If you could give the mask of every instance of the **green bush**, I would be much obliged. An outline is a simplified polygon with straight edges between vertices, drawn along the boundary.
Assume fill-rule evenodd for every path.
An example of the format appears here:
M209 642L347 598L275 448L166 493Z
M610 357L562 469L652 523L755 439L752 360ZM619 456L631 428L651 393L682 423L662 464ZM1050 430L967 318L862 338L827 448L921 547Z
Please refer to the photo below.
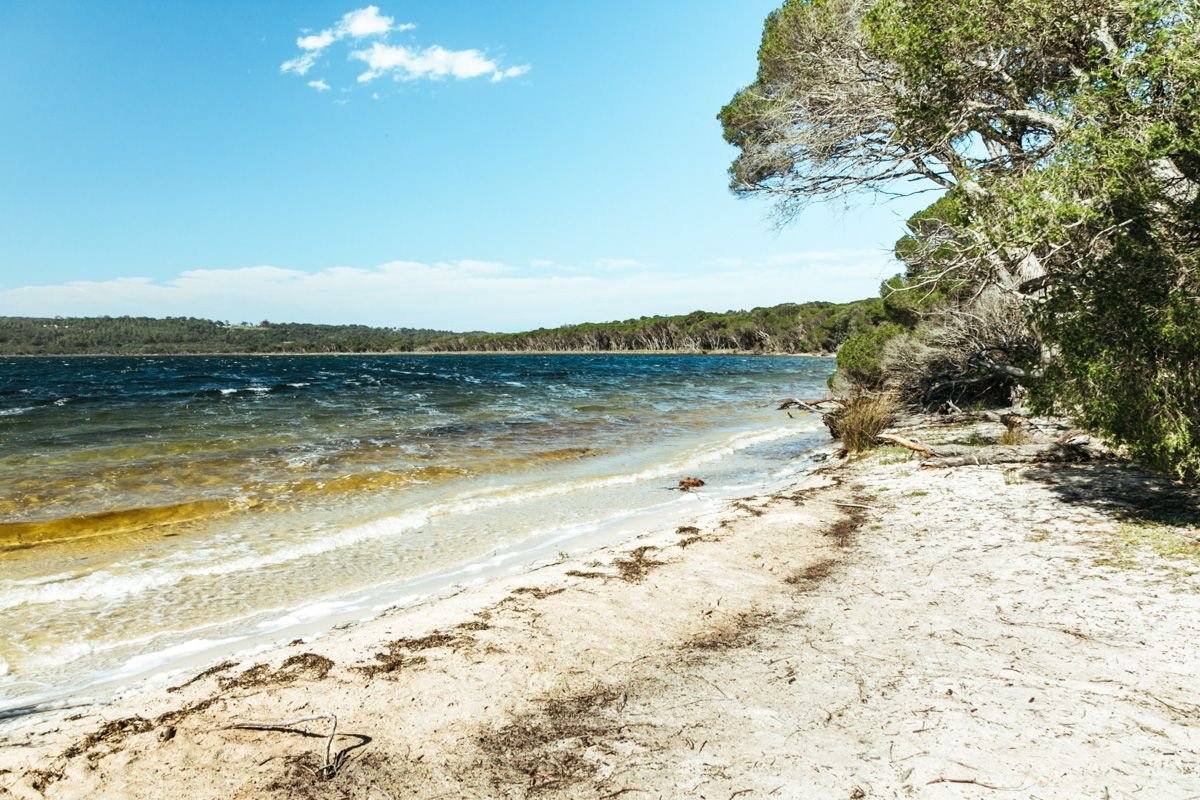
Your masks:
M860 332L849 337L837 352L837 369L842 378L855 386L866 388L879 388L884 377L884 373L880 359L884 345L893 338L905 332L903 327L894 323L886 323L876 328Z

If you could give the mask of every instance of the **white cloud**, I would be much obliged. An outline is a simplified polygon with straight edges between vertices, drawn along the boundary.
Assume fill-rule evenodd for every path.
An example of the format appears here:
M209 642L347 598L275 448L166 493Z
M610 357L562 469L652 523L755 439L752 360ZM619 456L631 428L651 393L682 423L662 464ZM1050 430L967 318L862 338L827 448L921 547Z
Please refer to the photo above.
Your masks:
M329 91L331 87L323 80L314 80L309 82L306 84L319 92Z
M394 18L382 16L378 7L373 5L349 12L344 15L338 26L338 31L343 31L351 37L360 38L366 36L384 34L394 29ZM410 29L413 25L405 25L401 29Z
M304 50L313 50L320 51L335 41L337 38L333 30L327 30L317 34L301 37L297 39L297 45Z
M231 320L254 319L411 326L461 330L521 330L584 321L603 321L657 314L685 313L699 309L716 311L812 300L844 301L874 295L880 280L900 270L884 251L849 251L811 254L821 257L806 261L804 253L785 254L788 264L771 264L772 258L741 265L678 269L603 270L580 268L551 272L523 270L495 261L469 260L429 263L397 260L369 269L342 266L311 272L270 266L190 270L164 282L141 277L0 289L0 314L41 316L104 315L195 316Z
M446 78L466 79L497 73L498 65L478 51L473 49L454 51L435 45L419 50L375 42L369 49L352 52L351 57L366 63L369 69L358 76L358 82L368 82L388 73L399 80L415 80L425 78Z
M381 15L378 7L373 5L348 12L331 28L297 38L296 44L304 53L283 63L280 70L285 73L292 73L303 76L310 70L322 52L332 44L346 38L359 39L370 36L382 36L391 31L406 31L416 27L409 23L397 25L393 18Z
M352 51L349 57L367 64L367 70L358 75L357 82L366 83L386 75L405 81L452 78L465 79L487 76L492 83L526 74L532 68L528 65L505 67L476 48L453 50L435 44L424 47L411 47L386 43L387 34L413 30L416 26L411 23L397 24L392 17L384 16L377 6L372 5L345 13L334 26L315 33L306 32L295 41L302 53L280 64L281 72L304 76L314 67L323 53L336 43L347 39L356 41L372 37L377 39L370 46ZM309 82L316 89L316 82Z
M522 76L531 70L531 65L521 65L495 71L490 78L491 82L498 82L505 79Z
M304 76L312 67L315 63L318 51L311 51L305 53L297 58L286 61L281 64L281 72L288 73L293 73L300 76Z

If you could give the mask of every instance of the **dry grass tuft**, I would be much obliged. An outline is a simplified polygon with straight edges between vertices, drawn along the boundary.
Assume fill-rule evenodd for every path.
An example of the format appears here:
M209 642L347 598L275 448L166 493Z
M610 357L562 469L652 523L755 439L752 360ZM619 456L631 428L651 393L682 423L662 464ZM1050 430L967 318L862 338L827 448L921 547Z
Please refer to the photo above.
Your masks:
M833 438L841 440L846 450L852 453L864 452L875 446L877 436L885 430L894 422L899 411L899 404L895 396L887 392L880 393L859 391L841 399L839 408L822 416Z
M1018 427L1009 427L996 440L998 445L1014 446L1028 443L1028 438L1024 430Z

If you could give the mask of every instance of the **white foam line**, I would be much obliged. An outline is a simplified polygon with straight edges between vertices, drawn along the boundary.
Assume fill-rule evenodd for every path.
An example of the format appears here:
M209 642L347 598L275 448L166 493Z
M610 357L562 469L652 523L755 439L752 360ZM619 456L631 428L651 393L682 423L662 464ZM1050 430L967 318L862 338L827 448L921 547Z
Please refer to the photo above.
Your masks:
M539 499L615 486L626 485L674 475L719 460L748 447L794 436L801 432L792 426L772 430L738 435L722 446L688 457L635 472L562 483L521 491L509 486L479 494L465 493L454 498L400 515L348 528L332 534L323 532L304 542L289 541L286 547L265 555L249 555L229 560L217 559L207 564L179 569L174 567L143 570L135 574L116 574L107 570L97 571L79 579L40 585L16 585L10 581L0 581L0 611L26 605L61 603L83 600L113 600L128 595L165 587L190 578L243 572L286 563L354 546L367 541L393 536L425 526L434 518L469 514ZM179 556L194 560L195 552Z

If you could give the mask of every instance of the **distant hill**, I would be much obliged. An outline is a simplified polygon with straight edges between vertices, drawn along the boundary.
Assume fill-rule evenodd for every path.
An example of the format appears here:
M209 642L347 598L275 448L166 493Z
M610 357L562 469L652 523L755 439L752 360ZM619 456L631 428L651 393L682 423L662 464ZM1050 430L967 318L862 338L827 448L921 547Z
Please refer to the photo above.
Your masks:
M188 317L155 318L143 317L45 318L0 316L0 355L299 353L353 352L495 352L560 351L577 352L652 350L675 351L740 351L774 353L833 352L853 333L876 326L882 319L881 301L874 299L841 304L814 302L718 313L698 311L686 315L649 317L602 323L586 323L512 334L451 332L423 329L289 323L236 324Z

